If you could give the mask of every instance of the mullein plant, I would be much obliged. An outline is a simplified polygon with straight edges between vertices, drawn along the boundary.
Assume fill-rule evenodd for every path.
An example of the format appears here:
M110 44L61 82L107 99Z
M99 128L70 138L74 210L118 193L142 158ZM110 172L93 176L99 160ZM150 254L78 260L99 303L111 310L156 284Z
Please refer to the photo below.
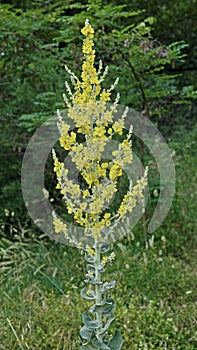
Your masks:
M127 107L119 118L114 121L114 114L117 110L119 98L119 93L113 104L109 104L112 91L118 83L118 78L109 89L102 89L101 85L107 73L108 67L103 71L102 64L100 60L98 71L95 67L94 30L87 19L84 27L81 31L84 36L82 51L84 57L80 79L66 66L66 70L70 76L73 87L72 90L67 82L65 83L67 92L63 97L67 107L67 118L65 123L58 109L58 127L60 134L59 142L61 147L67 152L80 175L81 180L77 184L69 175L69 170L58 158L53 148L52 152L54 161L54 171L57 177L57 187L62 195L67 208L67 212L72 218L75 224L83 228L83 234L86 239L76 239L70 235L68 225L53 212L53 221L56 234L63 234L68 243L85 251L85 257L87 264L87 269L85 285L81 292L82 297L92 302L91 308L83 313L82 318L83 326L80 331L82 341L81 350L94 350L98 349L107 350L119 350L122 346L122 337L120 331L116 330L112 336L109 328L114 319L114 302L110 294L111 289L115 288L115 280L109 281L102 281L106 266L114 260L115 256L114 252L110 253L109 237L114 231L117 224L124 220L127 214L132 212L138 202L143 196L143 191L147 184L147 170L134 186L131 182L116 212L111 214L110 204L117 191L118 178L122 176L125 166L131 163L133 159L131 145L132 126L122 141L118 143L117 149L112 151L111 159L107 160L103 156L104 150L115 135L123 135L125 120L128 111ZM73 129L69 123L70 119L74 125Z

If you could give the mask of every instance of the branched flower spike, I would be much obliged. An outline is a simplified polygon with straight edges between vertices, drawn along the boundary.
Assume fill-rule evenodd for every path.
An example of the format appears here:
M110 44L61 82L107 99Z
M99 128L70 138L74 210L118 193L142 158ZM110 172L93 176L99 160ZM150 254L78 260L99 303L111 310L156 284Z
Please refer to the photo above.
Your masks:
M111 201L117 190L117 179L121 177L126 165L132 162L131 136L132 132L132 126L127 136L112 153L110 161L104 161L102 157L105 148L115 135L122 135L125 124L125 120L127 113L127 107L121 117L115 121L113 116L120 98L118 93L114 103L108 108L107 103L111 98L111 93L117 84L119 79L108 89L102 89L101 84L107 73L107 67L102 74L102 62L100 62L98 72L94 65L95 58L94 43L94 30L87 20L81 32L85 37L82 48L84 59L82 66L81 79L77 78L73 72L66 66L67 71L70 76L73 88L66 82L67 94L63 95L67 108L67 115L74 123L76 131L70 131L71 127L69 122L65 123L58 110L58 126L60 134L60 144L68 153L80 174L84 185L75 182L69 176L69 170L65 168L64 163L59 161L53 149L54 169L57 176L57 187L63 196L68 212L76 223L84 229L84 235L80 240L70 235L66 224L54 214L54 229L57 234L63 234L70 244L84 250L87 263L86 286L81 292L82 297L93 302L89 310L83 313L82 320L84 324L80 331L82 341L81 350L121 350L122 342L121 334L118 330L110 338L108 330L114 319L114 302L110 294L115 285L115 281L103 282L102 277L106 267L115 257L115 253L108 254L109 248L108 239L118 223L125 218L127 213L131 213L138 201L143 195L143 190L147 183L147 170L142 178L138 180L135 186L130 185L115 215L112 215L109 209ZM86 142L78 142L81 134ZM84 245L84 237L88 243Z

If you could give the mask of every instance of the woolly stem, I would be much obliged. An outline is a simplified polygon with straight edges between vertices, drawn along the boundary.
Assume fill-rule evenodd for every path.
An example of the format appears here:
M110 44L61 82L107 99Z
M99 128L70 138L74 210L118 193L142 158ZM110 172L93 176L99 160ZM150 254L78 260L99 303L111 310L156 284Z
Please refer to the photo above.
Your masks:
M101 304L102 296L100 289L101 281L101 271L100 273L99 268L101 261L101 257L100 246L97 242L95 245L95 276L96 282L95 289L96 301L96 305L100 305ZM101 335L98 334L100 329L102 326L102 315L100 310L99 309L96 313L96 319L100 326L96 331L98 339L102 341L102 339Z

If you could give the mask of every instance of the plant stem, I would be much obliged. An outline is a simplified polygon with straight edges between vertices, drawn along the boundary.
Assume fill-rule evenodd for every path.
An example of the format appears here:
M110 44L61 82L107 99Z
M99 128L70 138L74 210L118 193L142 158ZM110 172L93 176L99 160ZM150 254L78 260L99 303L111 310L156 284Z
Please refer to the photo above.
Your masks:
M101 256L100 247L99 243L96 243L95 246L95 276L96 282L95 289L96 301L96 305L100 305L101 303L102 297L100 289L101 277L101 271L100 273L99 268L101 261ZM102 318L101 311L97 311L96 314L96 319L100 326L97 330L97 336L99 340L103 340L102 339L101 335L98 334L99 331L102 326Z

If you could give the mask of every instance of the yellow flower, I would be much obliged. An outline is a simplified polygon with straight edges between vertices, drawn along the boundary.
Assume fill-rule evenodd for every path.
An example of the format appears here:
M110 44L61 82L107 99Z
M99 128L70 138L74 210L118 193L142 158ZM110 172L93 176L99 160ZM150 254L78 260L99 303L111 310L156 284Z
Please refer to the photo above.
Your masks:
M118 177L122 175L122 170L119 165L115 163L116 164L113 164L110 170L110 174L109 175L111 180L114 180Z
M68 204L67 205L68 214L72 214L73 211L71 206Z
M90 211L94 213L98 213L102 211L104 204L103 200L99 198L97 198L91 203L90 203L89 207Z
M93 137L104 137L105 135L105 131L106 133L105 127L101 125L97 126L94 128L93 134Z
M90 126L88 125L81 125L80 129L79 127L78 129L78 133L82 133L87 135L90 134Z
M54 172L56 172L58 178L60 178L62 174L64 167L64 163L59 162L58 159L55 159L54 162Z
M61 127L62 131L62 133L66 135L68 132L70 128L70 125L65 123L62 123L60 127Z
M126 214L127 210L126 204L124 202L122 203L121 204L118 210L118 213L122 216Z
M111 213L105 213L104 216L105 219L109 219L111 217Z
M113 129L115 133L120 134L118 135L122 135L122 133L124 126L124 119L119 119L119 120L115 122L112 126Z
M65 150L69 150L71 149L73 144L75 143L76 139L76 133L72 132L71 133L70 137L68 134L62 134L59 140L60 140L60 144Z
M101 168L103 169L107 169L108 165L109 164L105 162L101 164Z
M103 103L104 102L110 101L110 97L111 93L109 91L105 91L105 89L100 95L100 99Z
M106 264L108 261L108 257L107 256L103 256L102 261L103 264Z
M86 189L83 193L83 198L87 198L90 194L91 193L87 190Z
M59 218L55 217L53 220L54 228L56 233L65 233L67 229L67 228L66 224L62 222Z
M114 194L117 192L116 183L109 183L108 185L102 186L101 190L100 197L106 202L104 203L109 203Z
M108 123L111 123L113 119L113 115L112 111L107 110L107 112L106 110L103 116L103 122L105 123L106 122L108 126ZM112 134L112 130L111 127L108 131L109 134L109 130L110 130Z
M82 210L81 209L77 209L74 214L74 218L76 222L80 224L82 227L84 223L84 220L82 214Z
M143 197L143 193L142 192L145 187L146 187L147 183L146 179L147 173L147 169L146 169L144 177L137 181L137 184L130 190L125 195L120 206L118 210L119 215L123 216L128 212L130 212L131 213L135 207L137 203L137 200L141 197Z
M94 45L93 41L89 39L85 39L83 43L82 50L83 53L89 55L87 54L91 54L92 52L92 48Z
M97 165L96 170L99 177L103 177L106 176L106 169L103 167L99 165Z
M90 255L95 256L95 252L93 248L87 247L89 248L86 248L87 251Z
M115 157L117 157L119 153L117 150L116 150L112 152L112 155Z
M81 32L83 35L92 39L94 37L93 33L94 35L94 30L90 24L89 24L87 20L86 19L86 23L84 27L85 28L82 28Z
M84 202L80 204L80 208L84 211L86 209L87 205L87 204L88 203Z
M122 157L122 162L125 163L131 163L133 158L131 147L131 145L127 138L126 140L125 140L120 144L119 145L119 149L122 156L121 159Z
M60 193L64 195L66 192L66 188L64 187L65 188L61 189Z
M109 128L108 130L108 134L111 135L113 132L112 128Z
M90 189L93 184L95 185L98 185L99 181L98 183L98 177L96 172L84 173L83 171L82 175L85 180L89 186Z

